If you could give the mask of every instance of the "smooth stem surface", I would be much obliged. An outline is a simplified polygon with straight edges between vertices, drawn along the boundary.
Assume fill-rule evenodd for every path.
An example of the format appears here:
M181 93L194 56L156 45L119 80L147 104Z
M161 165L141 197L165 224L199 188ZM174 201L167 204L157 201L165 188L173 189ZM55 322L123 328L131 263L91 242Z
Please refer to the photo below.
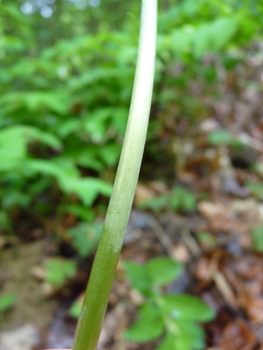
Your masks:
M73 350L96 350L98 340L106 310L111 289L115 274L116 267L120 253L131 209L141 164L146 137L149 117L152 93L154 74L156 43L157 11L157 0L142 0L141 24L139 46L135 78L132 98L127 127L120 160L112 193L103 228L101 237L94 261L80 317L78 323L73 346Z

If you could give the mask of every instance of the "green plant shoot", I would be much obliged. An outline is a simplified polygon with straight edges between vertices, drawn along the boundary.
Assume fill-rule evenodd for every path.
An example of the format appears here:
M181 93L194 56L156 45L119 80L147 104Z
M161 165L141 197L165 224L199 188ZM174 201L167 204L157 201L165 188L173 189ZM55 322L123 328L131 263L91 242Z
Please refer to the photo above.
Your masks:
M95 350L96 348L102 324L106 310L118 260L120 253L131 209L141 164L146 138L150 109L155 67L156 38L157 24L157 0L142 0L141 27L137 62L133 92L128 122L120 160L112 193L103 228L88 284L80 317L78 323L73 346L73 350Z

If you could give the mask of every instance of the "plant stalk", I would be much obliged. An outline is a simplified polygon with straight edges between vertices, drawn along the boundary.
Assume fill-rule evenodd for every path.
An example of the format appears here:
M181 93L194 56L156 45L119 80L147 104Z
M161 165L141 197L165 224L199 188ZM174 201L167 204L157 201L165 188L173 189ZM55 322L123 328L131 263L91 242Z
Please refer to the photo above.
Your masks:
M141 25L137 63L132 97L127 127L121 155L112 192L101 236L94 261L77 327L73 346L73 350L95 350L96 348L105 314L118 260L121 250L126 229L132 205L139 174L146 138L150 109L153 85L155 66L156 39L157 23L157 0L142 0Z

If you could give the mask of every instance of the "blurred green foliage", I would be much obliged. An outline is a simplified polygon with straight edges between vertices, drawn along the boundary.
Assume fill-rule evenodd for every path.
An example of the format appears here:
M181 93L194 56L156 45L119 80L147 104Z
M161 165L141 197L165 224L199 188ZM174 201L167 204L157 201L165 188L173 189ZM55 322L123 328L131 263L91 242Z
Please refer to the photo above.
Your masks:
M124 337L129 340L144 343L159 339L157 350L181 350L204 349L204 332L199 323L209 321L214 318L214 313L203 301L196 297L185 294L170 294L165 291L165 287L175 281L181 274L183 267L180 263L172 260L166 257L157 257L144 264L140 264L129 261L125 261L123 265L127 278L130 280L132 288L135 288L143 297L143 302L138 311L138 320L125 332ZM78 298L70 307L69 312L71 316L76 318L80 315L82 303L82 298Z
M263 183L260 183L248 182L246 185L247 188L251 193L252 194L261 201L263 201Z
M190 212L194 211L196 208L196 198L194 193L187 189L180 186L175 186L169 193L158 196L157 197L148 199L140 203L139 207L142 209L151 209L154 211L159 211L165 209L172 209L177 211Z
M74 227L67 230L67 236L71 239L71 243L78 253L79 256L84 257L89 255L93 251L97 244L99 240L101 234L102 228L102 224L88 224L83 222Z
M255 227L252 231L252 236L254 247L254 248L257 252L262 253L263 251L263 225Z
M245 146L245 143L239 138L232 135L227 131L225 130L220 130L218 131L212 132L208 135L208 139L211 144L214 145L228 145L234 148L241 148Z
M55 1L53 15L46 19L37 11L30 15L23 14L19 8L25 1L0 1L0 84L1 88L0 103L0 197L1 203L0 224L8 230L12 228L8 213L15 207L31 208L44 214L50 211L54 212L61 201L52 202L52 192L60 191L65 212L73 205L90 207L99 195L109 196L111 192L111 181L104 176L107 168L115 169L119 157L127 119L135 68L139 27L140 1L129 3L110 0L97 7L78 8L68 1ZM212 85L218 80L218 68L231 69L245 57L241 47L262 35L263 4L251 0L243 1L196 0L166 1L160 3L154 104L169 109L170 103L178 105L178 117L197 119L203 116L202 102L188 92L189 81L196 80L211 94L217 94ZM150 128L153 137L162 126ZM79 219L83 219L81 208Z
M156 350L181 350L204 349L204 332L198 323L208 321L214 318L214 312L202 301L196 297L184 294L169 294L163 291L162 287L172 282L177 279L182 271L182 266L177 262L171 260L165 257L159 257L153 259L142 265L132 262L124 262L124 268L129 279L133 287L141 293L145 299L138 312L138 320L125 332L125 338L131 340L144 343L161 338Z
M77 265L76 261L59 258L54 257L49 259L44 263L44 264L46 275L45 277L46 281L55 286L59 287L63 287L63 285L69 278L73 278L76 275L77 271Z
M5 294L0 297L0 314L8 310L13 307L16 302L17 298L17 296L13 294Z

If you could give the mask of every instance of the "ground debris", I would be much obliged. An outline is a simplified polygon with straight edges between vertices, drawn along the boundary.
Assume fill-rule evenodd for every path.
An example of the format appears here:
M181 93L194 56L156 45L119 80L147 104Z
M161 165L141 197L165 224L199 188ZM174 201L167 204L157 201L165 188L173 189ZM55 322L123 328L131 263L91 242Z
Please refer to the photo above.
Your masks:
M39 344L40 336L39 331L32 325L30 323L19 328L1 333L0 340L0 350L31 350L36 349L38 344Z

